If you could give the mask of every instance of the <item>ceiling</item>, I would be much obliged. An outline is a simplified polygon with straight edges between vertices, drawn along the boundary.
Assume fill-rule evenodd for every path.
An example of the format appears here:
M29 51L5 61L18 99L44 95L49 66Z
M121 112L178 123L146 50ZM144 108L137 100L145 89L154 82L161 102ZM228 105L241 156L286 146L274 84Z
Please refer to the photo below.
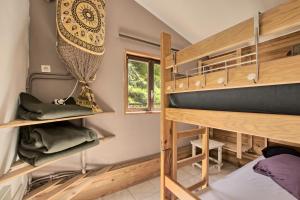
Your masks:
M134 0L141 5L180 34L185 38L192 43L197 42L209 36L221 31L242 21L254 16L257 11L261 11L262 12L279 4L288 1L286 0Z

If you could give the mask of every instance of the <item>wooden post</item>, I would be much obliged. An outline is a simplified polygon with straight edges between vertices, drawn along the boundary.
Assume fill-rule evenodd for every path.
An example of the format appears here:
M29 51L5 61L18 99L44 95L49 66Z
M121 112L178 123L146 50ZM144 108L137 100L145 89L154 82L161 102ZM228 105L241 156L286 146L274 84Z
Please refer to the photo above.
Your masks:
M214 137L214 129L212 128L210 128L209 134L209 138L213 139Z
M202 60L198 60L197 65L198 69L198 73L201 74L202 74Z
M238 159L242 159L242 134L241 133L237 133L237 139L236 143L237 147L236 145L237 149L236 150L237 152L237 157Z
M264 146L265 148L268 147L268 138L264 138Z
M165 185L165 175L171 175L171 160L172 162L171 147L172 142L171 133L171 122L168 120L166 120L166 116L165 109L169 104L168 96L165 90L166 85L165 84L166 82L171 80L171 76L170 69L166 69L166 65L165 58L171 54L171 35L163 32L161 35L161 42L160 40L161 45L160 49L161 53L161 60L160 64L161 68L161 108L160 119L161 151L161 194L160 199L163 200L170 199L170 195L167 191Z
M248 135L248 146L251 148L249 149L253 149L253 136L252 135Z
M177 166L178 156L177 152L178 154L177 147L177 132L176 123L174 120L172 123L172 179L176 181L177 181L177 168L178 168ZM175 198L177 197L173 194L172 193L171 198L173 200L177 199Z
M205 133L201 135L202 137L202 154L206 155L202 161L202 180L205 180L205 184L202 187L202 189L204 189L208 187L208 178L209 160L209 128L205 128Z
M177 179L177 159L178 161L177 156L177 136L176 123L174 122L172 122L172 128L173 126L172 131L172 179L176 181Z
M237 49L236 52L236 57L241 57L242 55L242 49L240 48L241 49ZM242 58L238 58L236 61L237 65L239 63L242 63ZM242 64L238 65L238 66L242 66L240 65Z

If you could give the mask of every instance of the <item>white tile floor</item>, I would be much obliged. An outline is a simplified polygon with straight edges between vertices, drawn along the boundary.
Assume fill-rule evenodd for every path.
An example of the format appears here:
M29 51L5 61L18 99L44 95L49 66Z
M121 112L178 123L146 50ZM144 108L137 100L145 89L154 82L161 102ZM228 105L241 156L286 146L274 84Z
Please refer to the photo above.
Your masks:
M160 182L159 176L148 181L132 186L129 188L112 194L98 199L99 200L159 200L160 190L159 192ZM178 181L186 187L194 184L200 181L200 177L201 171L198 167L195 168L191 166L186 166L178 170ZM237 169L236 167L228 163L224 163L223 167L221 172L218 172L216 168L210 168L209 175L210 183L214 182L224 177L233 171Z

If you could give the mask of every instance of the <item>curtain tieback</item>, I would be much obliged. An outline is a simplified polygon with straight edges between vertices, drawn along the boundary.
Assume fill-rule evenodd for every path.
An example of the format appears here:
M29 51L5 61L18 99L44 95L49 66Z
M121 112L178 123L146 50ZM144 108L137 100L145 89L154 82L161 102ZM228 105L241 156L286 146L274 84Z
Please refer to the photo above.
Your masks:
M95 100L95 96L93 92L89 86L89 84L85 81L79 81L81 84L81 91L77 99L76 98L76 103L81 106L89 108L91 108L93 112L103 112L102 110L97 104Z

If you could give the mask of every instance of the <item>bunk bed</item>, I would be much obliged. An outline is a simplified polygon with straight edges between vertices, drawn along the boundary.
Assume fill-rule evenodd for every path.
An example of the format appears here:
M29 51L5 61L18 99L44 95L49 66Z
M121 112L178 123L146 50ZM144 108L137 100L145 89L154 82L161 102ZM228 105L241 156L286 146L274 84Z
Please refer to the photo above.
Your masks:
M161 121L161 200L177 198L187 200L196 200L200 198L192 192L196 189L204 189L208 187L208 145L209 133L211 129L219 129L286 142L300 144L300 105L298 101L300 77L300 56L294 52L294 46L300 43L299 35L300 17L300 0L291 0L263 13L258 13L254 17L177 52L171 52L171 36L166 33L161 33L161 85L162 89L161 104L162 108ZM200 182L187 188L183 187L177 180L177 168L183 165L202 161L202 173ZM194 157L182 160L177 160L177 141L182 138L196 136L202 137L202 153ZM185 123L199 126L198 130L180 132L176 131L176 123ZM274 50L272 56L266 54L266 47ZM276 47L284 49L283 53L276 51ZM190 66L197 60L197 67Z

